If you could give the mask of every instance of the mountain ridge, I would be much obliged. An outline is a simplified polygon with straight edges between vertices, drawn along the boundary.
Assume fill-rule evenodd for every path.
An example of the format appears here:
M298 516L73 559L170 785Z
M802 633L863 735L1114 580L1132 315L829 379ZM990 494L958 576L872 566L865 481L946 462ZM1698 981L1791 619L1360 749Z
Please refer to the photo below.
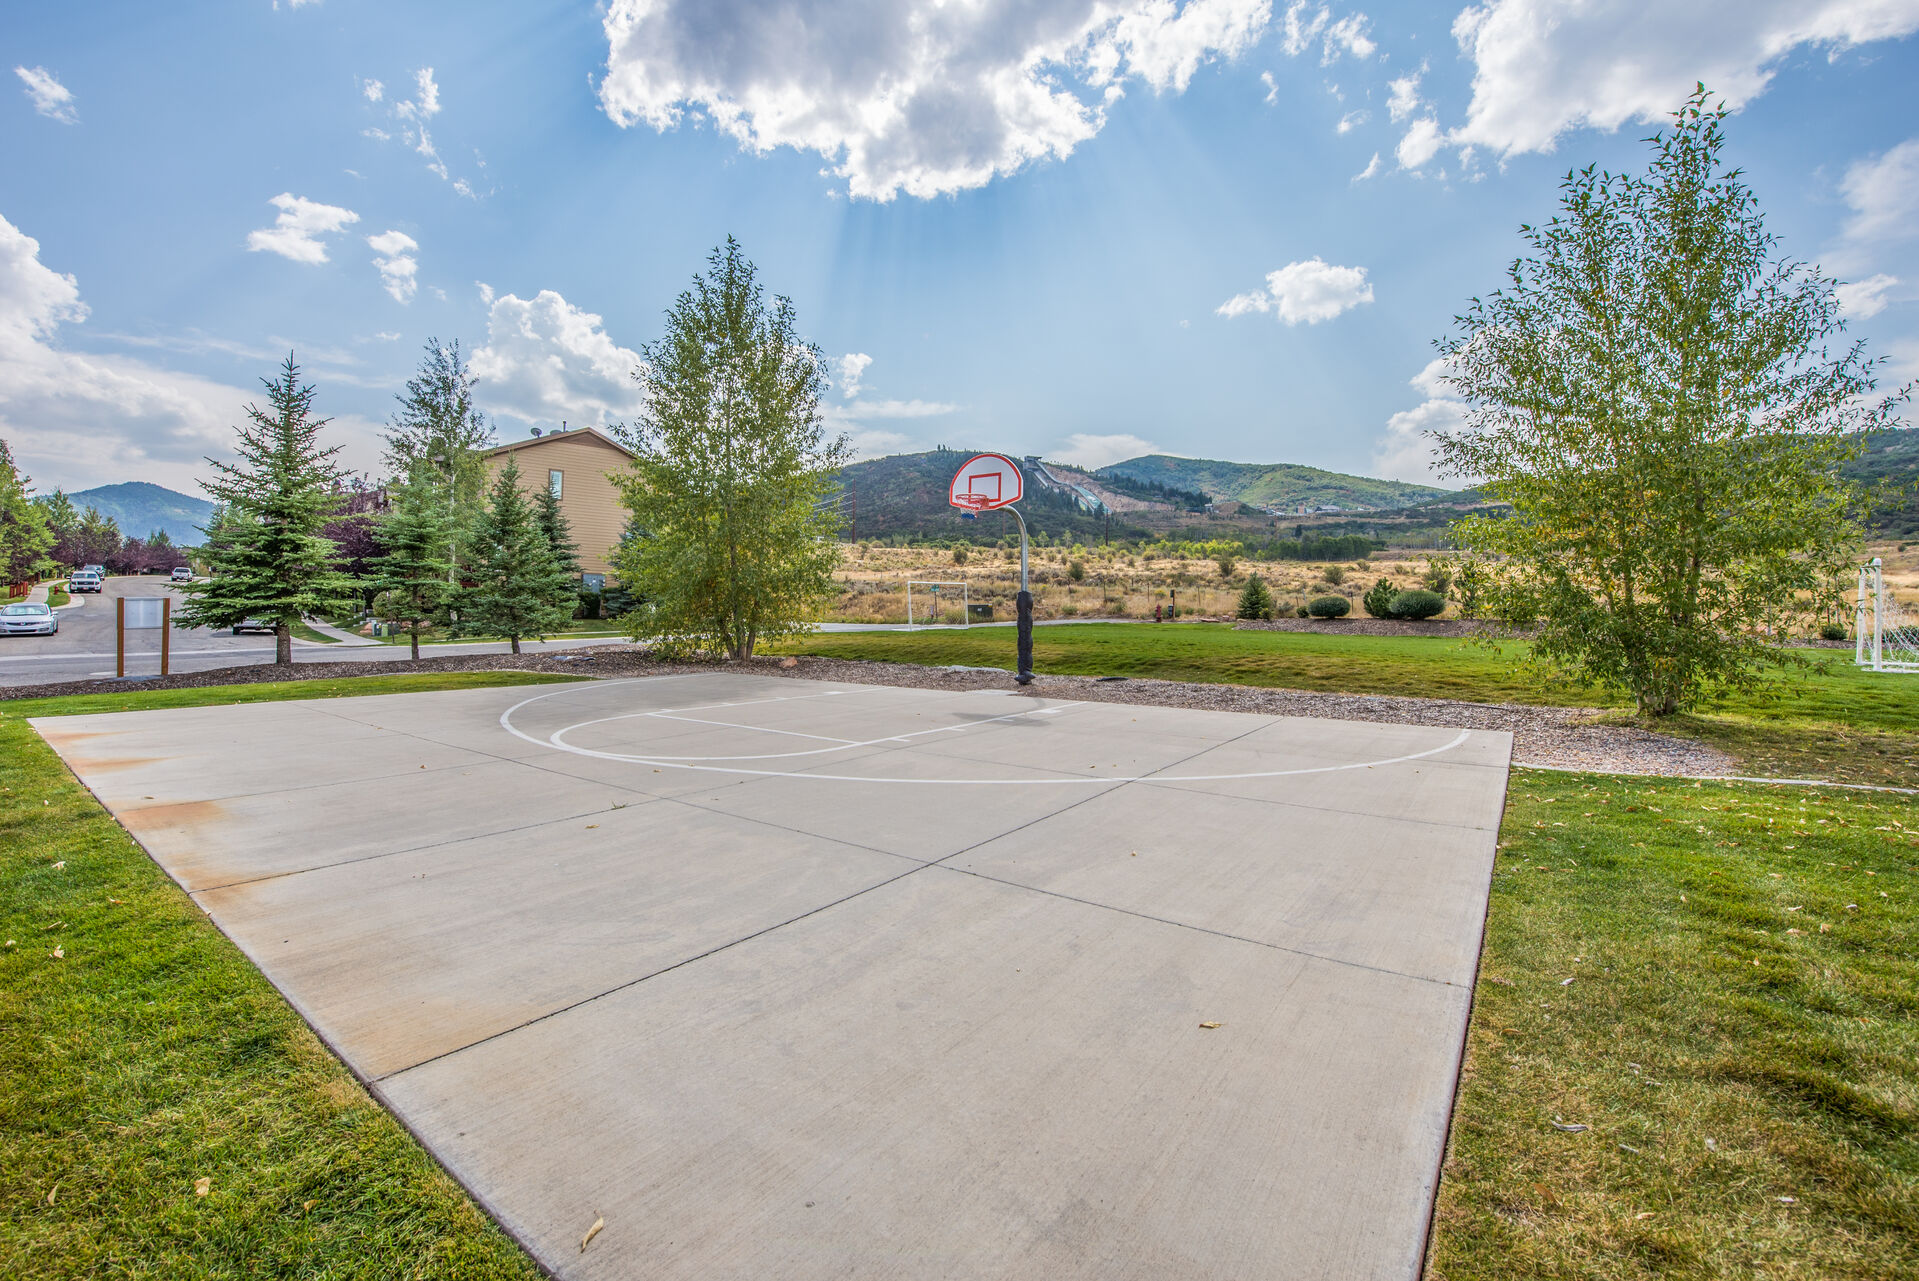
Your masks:
M1215 500L1237 501L1259 507L1295 508L1334 505L1347 510L1361 507L1388 510L1444 499L1455 492L1440 487L1340 473L1296 463L1242 463L1152 453L1093 470L1095 477L1115 475L1177 489L1196 490Z
M208 500L177 492L151 482L129 481L67 494L77 511L91 507L113 519L124 536L145 538L157 530L164 530L176 545L193 546L201 541L205 524L211 519L215 505Z

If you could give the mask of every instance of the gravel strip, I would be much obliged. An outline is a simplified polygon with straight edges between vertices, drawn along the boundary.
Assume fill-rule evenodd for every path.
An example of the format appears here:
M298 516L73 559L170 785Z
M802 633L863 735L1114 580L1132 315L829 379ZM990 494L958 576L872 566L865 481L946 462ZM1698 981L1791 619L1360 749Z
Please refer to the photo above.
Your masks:
M1737 773L1737 760L1699 743L1628 727L1593 723L1605 713L1597 709L1478 703L1436 699L1342 694L1149 679L1105 681L1093 677L1040 675L1020 693L1037 697L1513 732L1515 765L1671 776L1707 776ZM83 694L419 672L510 670L578 675L604 679L721 670L803 679L947 690L1014 689L1009 673L1000 670L939 668L861 660L760 657L744 663L658 661L633 646L612 646L541 655L468 655L385 662L303 662L288 668L258 664L135 682L96 680L0 689L0 700Z
M1463 638L1484 635L1500 636L1510 634L1494 624L1477 620L1445 619L1416 621L1349 617L1331 620L1303 619L1294 617L1269 620L1242 620L1234 622L1235 629L1330 634L1334 635L1413 636Z

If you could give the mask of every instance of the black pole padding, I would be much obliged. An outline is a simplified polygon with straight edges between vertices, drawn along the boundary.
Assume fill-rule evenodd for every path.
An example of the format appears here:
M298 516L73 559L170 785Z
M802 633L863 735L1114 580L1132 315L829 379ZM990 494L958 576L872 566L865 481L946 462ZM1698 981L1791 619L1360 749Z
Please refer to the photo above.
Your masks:
M1016 682L1021 685L1029 684L1033 679L1032 664L1032 593L1023 589L1017 595L1017 669Z

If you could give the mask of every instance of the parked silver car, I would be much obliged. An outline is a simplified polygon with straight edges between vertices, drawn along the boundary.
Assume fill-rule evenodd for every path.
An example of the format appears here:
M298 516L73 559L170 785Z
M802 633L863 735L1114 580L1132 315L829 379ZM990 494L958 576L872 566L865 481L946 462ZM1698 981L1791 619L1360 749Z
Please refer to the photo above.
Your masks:
M59 615L44 604L27 602L10 603L0 610L0 634L39 634L50 635L59 632Z

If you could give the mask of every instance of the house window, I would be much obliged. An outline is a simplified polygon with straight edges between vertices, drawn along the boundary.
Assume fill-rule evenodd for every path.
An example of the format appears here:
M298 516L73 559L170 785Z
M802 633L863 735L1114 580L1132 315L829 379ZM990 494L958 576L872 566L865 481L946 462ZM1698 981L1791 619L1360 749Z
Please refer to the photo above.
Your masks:
M563 472L557 469L549 470L549 487L553 497L557 499L562 497L563 481Z

